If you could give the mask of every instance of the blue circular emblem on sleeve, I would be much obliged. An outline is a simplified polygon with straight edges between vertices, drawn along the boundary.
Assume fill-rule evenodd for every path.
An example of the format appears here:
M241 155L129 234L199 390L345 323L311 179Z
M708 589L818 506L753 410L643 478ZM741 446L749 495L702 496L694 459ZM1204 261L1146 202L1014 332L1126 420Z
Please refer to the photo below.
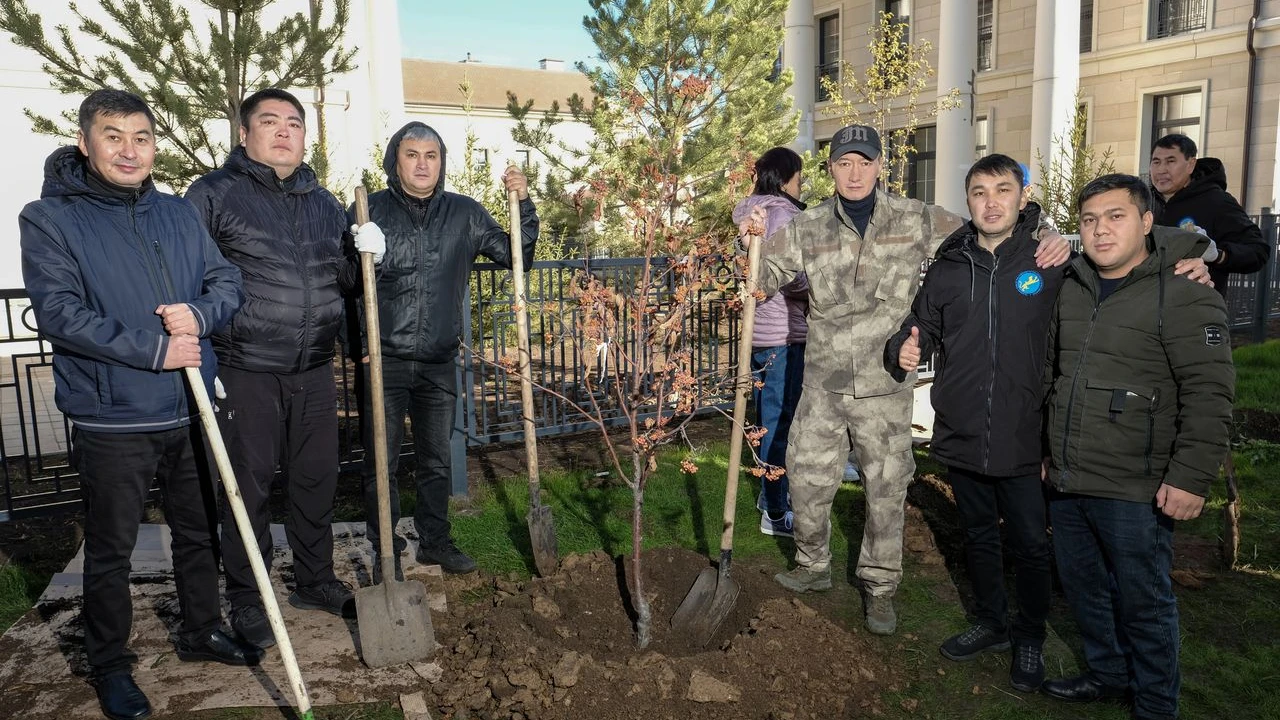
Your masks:
M1015 281L1015 286L1018 292L1025 296L1032 296L1038 294L1043 287L1043 280L1040 274L1034 271L1024 271L1018 275Z

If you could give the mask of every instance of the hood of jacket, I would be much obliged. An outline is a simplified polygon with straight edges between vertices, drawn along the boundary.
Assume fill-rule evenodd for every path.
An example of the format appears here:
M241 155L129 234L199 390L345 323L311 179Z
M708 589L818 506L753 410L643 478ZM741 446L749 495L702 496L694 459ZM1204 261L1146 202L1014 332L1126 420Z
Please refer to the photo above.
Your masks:
M90 186L87 176L89 172L88 160L74 144L58 148L47 157L44 166L44 178L41 191L41 198L82 196L105 197ZM138 198L140 202L149 197L155 186L149 174L139 189Z
M318 179L313 169L304 162L287 178L278 178L274 169L270 166L252 159L248 155L243 145L233 149L224 164L225 168L248 176L265 186L278 189L290 194L302 195L311 192L319 186Z
M383 167L386 177L388 186L395 189L398 193L403 193L397 170L398 148L406 134L414 128L424 128L439 137L439 133L430 126L420 121L411 121L398 130L389 140L383 156ZM445 191L446 185L447 150L441 137L440 144L440 175L432 195L434 197Z
M761 207L767 212L765 237L770 237L779 229L783 227L797 214L806 208L802 204L782 196L753 194L740 201L733 210L732 219L735 224L739 223L748 218L753 207Z
M1159 215L1159 209L1170 203L1183 203L1199 196L1220 191L1226 192L1228 186L1225 165L1217 158L1206 157L1197 159L1196 164L1187 185L1173 194L1167 200L1151 185L1151 191L1156 204L1153 210Z

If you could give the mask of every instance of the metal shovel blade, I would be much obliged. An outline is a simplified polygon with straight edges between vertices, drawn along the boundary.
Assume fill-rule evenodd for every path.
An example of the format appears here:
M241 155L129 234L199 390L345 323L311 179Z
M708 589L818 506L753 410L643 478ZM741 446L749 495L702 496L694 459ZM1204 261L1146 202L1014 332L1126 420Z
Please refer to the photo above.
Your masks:
M425 659L438 647L434 635L425 586L419 581L386 581L381 584L359 589L354 593L358 618L361 656L368 667L377 668Z
M699 646L707 646L720 625L732 611L740 593L740 586L727 573L723 576L714 568L706 568L700 572L688 593L672 617L671 625L674 632L686 634Z
M554 574L558 568L558 546L552 512L549 506L539 504L531 507L527 516L527 520L535 563L539 576L548 577Z

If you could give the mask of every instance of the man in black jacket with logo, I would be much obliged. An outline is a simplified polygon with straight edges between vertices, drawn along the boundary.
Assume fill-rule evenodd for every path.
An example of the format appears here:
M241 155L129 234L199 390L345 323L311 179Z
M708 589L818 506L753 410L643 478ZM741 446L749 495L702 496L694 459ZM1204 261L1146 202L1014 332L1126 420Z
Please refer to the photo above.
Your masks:
M1157 140L1152 150L1150 168L1155 224L1169 227L1177 227L1206 235L1213 241L1213 248L1205 255L1215 287L1225 300L1229 275L1233 273L1247 274L1259 271L1269 258L1270 249L1260 230L1232 195L1228 194L1225 168L1217 158L1197 158L1196 143L1184 134L1170 134Z
M79 471L84 505L84 650L102 711L108 718L134 720L151 715L150 703L131 677L136 656L127 649L133 616L130 588L130 559L151 484L159 481L166 521L172 533L172 557L182 624L174 636L178 660L213 660L234 665L257 664L258 652L241 646L221 630L217 561L213 540L214 487L201 456L202 437L181 368L198 367L210 385L217 366L207 338L235 313L242 299L239 271L222 257L188 202L156 189L150 176L156 152L153 114L141 98L119 90L103 89L91 93L80 106L78 145L59 148L47 159L41 199L26 205L19 218L23 274L41 334L53 344L57 407L73 422L71 464Z
M472 264L482 255L503 266L511 267L510 236L476 200L444 190L445 145L435 130L420 122L409 122L390 139L383 159L389 187L369 196L371 221L386 232L386 252L377 270L389 473L394 476L407 413L412 422L417 500L414 523L420 541L416 553L419 562L438 564L449 573L473 572L476 563L453 543L448 518L450 447L457 393L455 362L460 342L463 305ZM505 188L519 194L525 267L531 266L539 227L537 213L528 195L526 178L518 169L509 168L504 176ZM369 536L375 555L379 547L373 452L367 452L364 473ZM393 524L399 519L399 496L393 483L390 500ZM405 539L395 537L397 571ZM373 562L375 582L379 582L380 562Z
M343 313L342 293L359 285L359 266L343 252L348 217L336 199L318 184L314 171L302 161L305 147L305 112L299 100L283 90L268 88L248 96L240 105L241 141L221 168L193 182L187 194L227 258L242 270L246 300L237 317L213 338L220 369L219 422L264 562L270 567L272 558L268 498L277 465L287 468L289 511L286 532L293 555L296 586L288 601L295 606L354 617L354 603L351 587L336 578L333 568L332 508L338 477L338 433L332 360ZM229 513L224 511L222 545L232 626L244 640L264 648L276 641L263 612L246 553ZM356 236L356 244L379 251L377 227L366 227Z

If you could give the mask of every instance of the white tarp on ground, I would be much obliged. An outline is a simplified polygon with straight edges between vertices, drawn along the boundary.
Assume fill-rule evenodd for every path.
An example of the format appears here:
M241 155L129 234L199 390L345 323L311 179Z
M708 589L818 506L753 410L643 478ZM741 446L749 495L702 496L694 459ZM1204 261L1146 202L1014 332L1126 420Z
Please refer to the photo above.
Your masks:
M133 557L132 595L135 615L130 648L139 656L134 676L158 714L232 707L290 705L294 702L277 647L270 649L260 668L237 668L209 662L179 662L168 634L179 623L167 526L149 524L142 527ZM0 715L34 720L100 717L94 692L85 680L81 587L82 549L63 572L55 576L35 607L0 638ZM398 694L423 690L432 674L430 666L402 666L373 670L364 666L359 657L357 623L323 612L297 610L288 604L281 571L291 583L292 563L282 525L271 526L275 548L272 579L302 674L315 706L393 700ZM369 555L363 523L335 523L335 574L356 586L367 582ZM405 560L406 577L425 581L433 611L444 611L443 583L438 566L416 566L411 554ZM405 518L401 531L411 537L412 518Z

